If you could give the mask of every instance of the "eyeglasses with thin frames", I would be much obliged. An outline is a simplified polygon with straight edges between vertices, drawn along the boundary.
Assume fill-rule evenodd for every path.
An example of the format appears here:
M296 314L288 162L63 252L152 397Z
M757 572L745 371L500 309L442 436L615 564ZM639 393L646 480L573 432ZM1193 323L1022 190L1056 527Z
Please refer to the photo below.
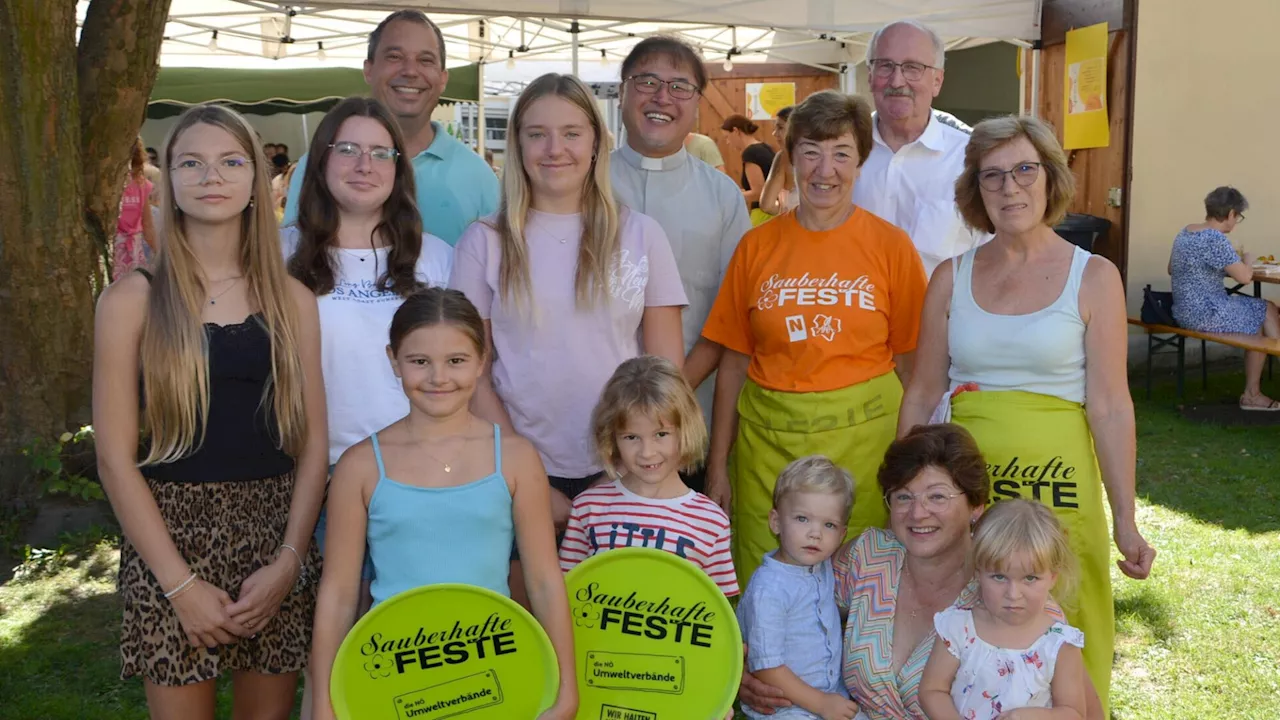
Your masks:
M365 154L369 155L371 160L381 162L394 162L398 156L398 151L394 148L382 146L374 146L366 150L356 143L344 141L328 145L338 157L348 161L356 161Z
M243 156L234 155L220 158L216 163L210 164L194 158L185 158L170 168L171 175L178 185L192 186L201 184L209 178L211 169L223 182L231 184L243 182L252 177L253 161Z
M911 61L899 63L884 59L873 59L869 63L875 76L886 79L892 77L896 69L900 68L905 79L909 81L918 81L923 77L926 70L938 68L922 63Z
M947 509L954 498L962 496L964 492L949 493L940 489L935 489L919 494L914 494L904 490L897 490L885 496L884 500L887 507L894 512L905 512L915 505L916 499L922 499L925 509L931 512L941 512Z
M658 93L662 86L666 86L671 97L681 100L693 99L700 91L695 84L682 80L667 81L651 74L632 75L627 80L638 93L649 95L653 95Z
M1012 176L1016 184L1022 187L1028 187L1034 183L1039 173L1042 163L1036 162L1023 162L1008 170L1001 170L990 168L979 171L978 178L980 186L988 192L999 192L1004 188L1006 176Z

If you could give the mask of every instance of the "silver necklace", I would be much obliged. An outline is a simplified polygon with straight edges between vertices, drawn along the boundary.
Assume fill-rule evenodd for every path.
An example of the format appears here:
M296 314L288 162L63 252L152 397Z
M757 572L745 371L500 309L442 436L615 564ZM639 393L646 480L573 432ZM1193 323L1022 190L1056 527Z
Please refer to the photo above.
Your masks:
M376 254L376 248L366 249L360 249L339 247L338 250L358 258L361 262L365 262L368 257Z
M220 298L227 293L230 289L236 285L236 281L240 280L244 276L235 276L218 282L226 282L227 280L231 280L230 284L228 284L226 288L214 296L209 299L209 305L216 305L216 300Z

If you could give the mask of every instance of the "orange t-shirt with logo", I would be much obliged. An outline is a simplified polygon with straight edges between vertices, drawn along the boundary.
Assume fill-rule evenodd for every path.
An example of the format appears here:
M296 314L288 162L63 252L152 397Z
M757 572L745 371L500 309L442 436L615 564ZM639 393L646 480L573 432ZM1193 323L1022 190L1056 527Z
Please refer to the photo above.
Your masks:
M858 207L847 221L833 230L815 232L804 229L792 211L747 232L735 251L702 336L749 357L748 378L766 389L793 392L819 392L846 388L892 371L894 366L893 356L915 350L927 281L921 261L908 235L901 229Z

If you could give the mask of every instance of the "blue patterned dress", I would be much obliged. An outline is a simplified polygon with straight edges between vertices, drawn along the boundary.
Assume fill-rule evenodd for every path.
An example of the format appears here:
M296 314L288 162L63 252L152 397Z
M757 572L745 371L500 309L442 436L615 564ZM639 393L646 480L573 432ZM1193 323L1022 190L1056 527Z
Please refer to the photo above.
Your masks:
M1266 314L1266 300L1240 295L1228 295L1223 285L1224 268L1242 260L1224 233L1211 228L1194 231L1183 229L1174 240L1171 258L1171 271L1173 298L1173 316L1181 327L1202 332L1224 332L1256 334L1261 330Z

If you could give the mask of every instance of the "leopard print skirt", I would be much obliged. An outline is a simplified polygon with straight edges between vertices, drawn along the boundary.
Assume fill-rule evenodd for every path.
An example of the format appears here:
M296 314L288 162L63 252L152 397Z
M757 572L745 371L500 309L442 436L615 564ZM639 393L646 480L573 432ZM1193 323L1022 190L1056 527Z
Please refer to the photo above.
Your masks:
M124 608L121 637L122 679L140 674L153 683L166 686L187 685L211 680L228 671L250 671L267 674L291 673L304 669L308 660L321 559L314 544L310 545L298 583L283 601L278 612L256 636L211 649L190 645L170 601L134 547L126 540L122 544L119 586ZM291 474L261 480L214 483L182 483L147 480L176 548L200 578L226 591L234 601L245 578L274 559L284 536L295 479Z

